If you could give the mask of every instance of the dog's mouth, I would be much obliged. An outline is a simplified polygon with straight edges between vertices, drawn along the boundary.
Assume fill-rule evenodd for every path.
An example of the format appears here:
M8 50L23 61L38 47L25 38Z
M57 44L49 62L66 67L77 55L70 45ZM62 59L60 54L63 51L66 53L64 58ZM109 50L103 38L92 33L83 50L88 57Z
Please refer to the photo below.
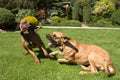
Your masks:
M29 34L30 29L31 30L34 30L32 26L33 25L27 25L29 26L24 25L24 27L21 32L24 34Z
M53 40L55 39L51 38L53 37L49 35L51 34L47 34L46 37L50 42L48 44L49 47L55 47L59 46L56 41Z
M47 44L49 45L47 46L52 47L57 47L56 43L51 42Z
M29 30L27 29L23 29L21 32L24 34L29 34Z

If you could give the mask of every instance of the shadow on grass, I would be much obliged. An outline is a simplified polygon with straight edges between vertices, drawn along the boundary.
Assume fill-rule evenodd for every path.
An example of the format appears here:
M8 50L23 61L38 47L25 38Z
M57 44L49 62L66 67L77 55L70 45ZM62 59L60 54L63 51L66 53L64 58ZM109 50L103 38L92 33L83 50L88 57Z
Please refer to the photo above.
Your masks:
M45 56L42 50L36 50L33 52L40 53L36 56L40 59L43 58L44 59L45 58L49 58ZM48 53L51 53L53 51L51 49L47 48ZM55 55L54 58L50 58L50 59L55 60L57 60L57 57Z
M59 63L62 65L68 65L73 66L77 66L77 64L70 62L68 63Z
M42 50L35 50L36 53L40 53L36 56L40 59L43 59L47 58L44 54ZM67 63L59 63L62 65L68 65L73 66L77 66L77 64L73 63L69 63L71 62ZM58 59L56 55L55 54L54 58L51 58L49 59L56 60ZM48 53L51 53L53 51L51 49L47 48Z

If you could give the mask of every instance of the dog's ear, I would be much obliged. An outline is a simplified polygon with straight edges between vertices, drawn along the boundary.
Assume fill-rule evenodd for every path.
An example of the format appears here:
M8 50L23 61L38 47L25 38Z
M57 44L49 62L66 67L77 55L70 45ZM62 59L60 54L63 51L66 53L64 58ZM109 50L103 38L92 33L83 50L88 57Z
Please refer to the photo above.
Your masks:
M72 38L66 37L62 37L64 38L63 42L66 42Z
M30 24L31 25L30 28L33 29L37 29L39 27L34 26L31 22Z

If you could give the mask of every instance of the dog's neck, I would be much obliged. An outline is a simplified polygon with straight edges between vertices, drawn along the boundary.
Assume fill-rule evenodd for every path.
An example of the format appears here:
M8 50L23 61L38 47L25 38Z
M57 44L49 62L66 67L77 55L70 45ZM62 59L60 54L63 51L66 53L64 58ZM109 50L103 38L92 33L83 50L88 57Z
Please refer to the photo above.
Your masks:
M79 50L75 47L76 46L71 43L73 40L72 41L71 39L67 41L62 43L60 47L59 45L59 48L62 52L64 48L65 49L66 46L71 48L75 50L77 53L78 51Z

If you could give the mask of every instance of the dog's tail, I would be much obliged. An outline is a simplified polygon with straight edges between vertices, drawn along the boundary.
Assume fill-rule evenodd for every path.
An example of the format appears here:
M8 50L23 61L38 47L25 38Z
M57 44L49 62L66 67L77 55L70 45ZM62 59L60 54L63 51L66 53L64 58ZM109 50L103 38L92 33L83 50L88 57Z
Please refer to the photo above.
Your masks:
M115 75L115 70L112 63L110 62L112 61L109 61L105 60L105 71L110 78L111 76Z

